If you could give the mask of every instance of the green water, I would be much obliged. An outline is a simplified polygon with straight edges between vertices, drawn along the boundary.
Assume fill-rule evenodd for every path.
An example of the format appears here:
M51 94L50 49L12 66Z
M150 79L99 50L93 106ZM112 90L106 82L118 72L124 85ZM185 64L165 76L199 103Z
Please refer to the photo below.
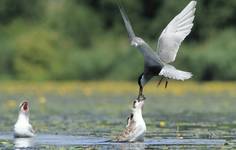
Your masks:
M0 93L0 134L5 136L0 137L0 148L14 147L14 142L10 136L12 131L13 126L17 118L18 108L11 105L9 101L16 99L18 105L25 97L29 99L31 107L30 113L30 120L37 133L41 135L61 136L86 137L94 138L104 144L100 144L94 141L94 145L89 138L90 144L81 143L79 139L74 144L70 144L61 145L57 143L44 143L40 142L35 146L51 149L55 149L59 147L63 149L72 148L87 148L104 149L117 148L111 143L104 143L104 140L113 138L123 130L126 124L126 119L130 112L132 101L136 96L132 93L124 95L113 94L107 95L96 93L86 96L79 92L70 93L61 95L60 94L48 93L43 95L38 95L34 93L19 93L14 94ZM192 148L231 148L235 146L236 128L236 101L235 97L224 93L209 95L201 95L194 93L179 96L173 95L147 95L143 112L143 116L146 122L147 130L145 144L135 143L124 146L129 149L131 145L141 149L150 148L181 148L185 149ZM45 98L45 103L39 101L40 97ZM65 142L71 140L66 138L60 138ZM202 140L213 140L209 141L201 142Z

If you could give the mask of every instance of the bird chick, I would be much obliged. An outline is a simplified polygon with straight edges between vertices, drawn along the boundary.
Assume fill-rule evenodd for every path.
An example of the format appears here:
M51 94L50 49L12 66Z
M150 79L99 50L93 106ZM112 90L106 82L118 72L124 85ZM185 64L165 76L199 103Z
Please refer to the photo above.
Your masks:
M130 116L128 117L127 122L126 128L124 130L117 138L116 136L116 141L123 142L134 142L138 141L140 142L144 141L144 135L146 131L146 125L144 120L142 116L142 110L144 105L144 101L134 100L133 105L132 112Z
M14 137L18 138L33 137L35 132L32 127L32 126L29 122L29 102L27 101L23 101L19 106L20 108L18 117L17 121L14 126Z

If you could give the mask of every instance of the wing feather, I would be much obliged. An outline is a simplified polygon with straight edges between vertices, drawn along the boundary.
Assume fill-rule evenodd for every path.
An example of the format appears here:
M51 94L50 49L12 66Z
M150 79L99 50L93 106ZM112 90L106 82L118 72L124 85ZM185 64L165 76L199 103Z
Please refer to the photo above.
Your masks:
M128 17L124 9L120 3L117 3L117 4L119 8L119 10L120 12L125 25L126 29L127 30L130 42L134 39L132 38L135 38L135 34L131 25Z
M192 23L194 19L194 16L191 17L182 22L178 24L178 28L181 27L185 26Z
M117 136L115 140L118 141L129 141L133 134L136 128L135 127L136 122L133 120L132 119L130 123L119 136Z
M162 61L166 63L169 63L174 61L176 57L178 50L182 42L191 31L193 24L194 16L196 8L195 9L197 1L192 1L175 17L174 17L164 30L162 32L158 40L157 49L157 53Z

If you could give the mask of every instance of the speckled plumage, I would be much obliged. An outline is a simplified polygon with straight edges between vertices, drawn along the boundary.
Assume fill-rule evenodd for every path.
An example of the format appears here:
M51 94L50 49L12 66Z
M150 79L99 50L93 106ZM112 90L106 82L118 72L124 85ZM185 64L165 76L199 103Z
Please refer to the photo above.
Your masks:
M146 131L146 126L142 116L142 110L144 103L144 101L140 101L136 100L135 99L133 107L133 111L129 117L128 118L126 127L121 134L116 137L115 141L124 142L131 142L140 141L144 141L144 135Z

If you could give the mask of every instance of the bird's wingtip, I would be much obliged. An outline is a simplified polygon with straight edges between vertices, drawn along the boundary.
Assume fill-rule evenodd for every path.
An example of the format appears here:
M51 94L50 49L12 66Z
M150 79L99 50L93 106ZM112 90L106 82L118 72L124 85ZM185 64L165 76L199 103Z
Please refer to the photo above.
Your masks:
M194 5L198 4L197 3L197 2L198 1L194 0L189 3L192 3Z

